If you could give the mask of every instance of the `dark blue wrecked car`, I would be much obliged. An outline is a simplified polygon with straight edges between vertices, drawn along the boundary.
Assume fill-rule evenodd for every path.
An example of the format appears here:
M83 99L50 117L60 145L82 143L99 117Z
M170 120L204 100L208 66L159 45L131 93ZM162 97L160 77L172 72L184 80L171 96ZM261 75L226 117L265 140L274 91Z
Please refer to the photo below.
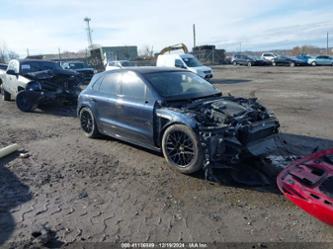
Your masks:
M152 67L143 67L141 68L128 68L100 73L95 75L86 89L79 95L78 106L78 113L83 131L89 137L95 137L101 134L106 135L153 150L163 152L165 158L170 165L183 173L189 174L204 168L218 164L233 165L246 158L263 154L269 150L275 135L278 133L279 123L275 116L253 98L249 99L225 96L211 84L193 73L180 69L171 69Z

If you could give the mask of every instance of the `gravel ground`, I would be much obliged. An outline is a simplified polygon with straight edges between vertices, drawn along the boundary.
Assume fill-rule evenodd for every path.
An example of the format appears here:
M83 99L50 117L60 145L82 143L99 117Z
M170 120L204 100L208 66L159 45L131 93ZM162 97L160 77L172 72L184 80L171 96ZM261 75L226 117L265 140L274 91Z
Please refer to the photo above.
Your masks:
M109 138L95 139L87 139L80 130L74 107L53 107L46 110L32 113L23 113L18 111L14 102L4 102L0 100L0 148L15 142L31 155L29 158L20 158L15 154L0 161L0 245L11 242L26 243L32 240L33 231L42 225L53 237L53 243L64 243L76 241L89 241L93 242L108 241L189 241L212 242L277 242L281 241L302 242L333 242L332 229L306 214L281 196L274 186L250 188L233 185L218 184L204 180L201 174L190 176L183 175L169 168L162 156L134 146ZM297 153L306 154L316 147L323 148L333 147L332 111L333 77L333 67L307 68L241 67L222 66L215 68L215 77L213 83L225 93L244 96L254 94L269 108L275 112L281 123L282 136ZM255 163L248 161L248 165Z

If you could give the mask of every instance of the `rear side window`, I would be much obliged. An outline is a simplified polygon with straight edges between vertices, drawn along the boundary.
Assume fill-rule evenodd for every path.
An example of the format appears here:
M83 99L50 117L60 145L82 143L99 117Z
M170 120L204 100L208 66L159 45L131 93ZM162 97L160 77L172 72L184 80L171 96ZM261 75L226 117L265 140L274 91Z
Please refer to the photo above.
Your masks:
M92 78L90 82L91 85L94 90L98 91L101 83L103 79L103 78L102 74L95 74Z
M139 77L133 72L127 72L123 74L122 79L122 95L124 95L124 97L128 99L143 100L145 99L145 94L146 86L145 84L140 77Z
M101 92L114 95L120 94L119 93L121 78L121 74L119 73L110 73L106 75L105 75L104 79L103 79L99 89L100 91Z

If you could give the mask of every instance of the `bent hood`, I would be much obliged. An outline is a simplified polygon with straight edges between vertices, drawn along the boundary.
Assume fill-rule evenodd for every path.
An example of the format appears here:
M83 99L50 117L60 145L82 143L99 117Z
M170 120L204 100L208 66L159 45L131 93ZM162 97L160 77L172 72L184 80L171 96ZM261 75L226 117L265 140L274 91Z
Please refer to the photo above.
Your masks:
M32 80L44 80L51 79L55 77L67 78L73 78L79 74L74 71L66 70L42 70L44 71L40 71L24 74L24 78L25 77Z

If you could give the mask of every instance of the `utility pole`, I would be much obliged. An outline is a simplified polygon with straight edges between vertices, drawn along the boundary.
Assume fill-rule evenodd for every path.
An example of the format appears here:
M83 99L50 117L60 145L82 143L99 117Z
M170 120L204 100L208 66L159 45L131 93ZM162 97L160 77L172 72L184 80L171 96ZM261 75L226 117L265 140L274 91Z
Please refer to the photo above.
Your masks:
M58 48L58 55L60 61L61 59L61 55L60 48Z
M328 57L330 53L329 50L329 32L327 32L327 53Z
M240 55L242 52L242 43L241 41L239 45L240 45L239 49L240 47Z
M193 48L197 47L196 46L196 27L194 23L193 25Z
M87 35L89 47L91 47L93 43L92 40L91 30L90 25L91 18L87 17L85 17L84 20L87 24L87 29L86 27L87 33Z
M31 56L30 55L29 52L29 48L27 48L26 52L27 50L27 57Z

